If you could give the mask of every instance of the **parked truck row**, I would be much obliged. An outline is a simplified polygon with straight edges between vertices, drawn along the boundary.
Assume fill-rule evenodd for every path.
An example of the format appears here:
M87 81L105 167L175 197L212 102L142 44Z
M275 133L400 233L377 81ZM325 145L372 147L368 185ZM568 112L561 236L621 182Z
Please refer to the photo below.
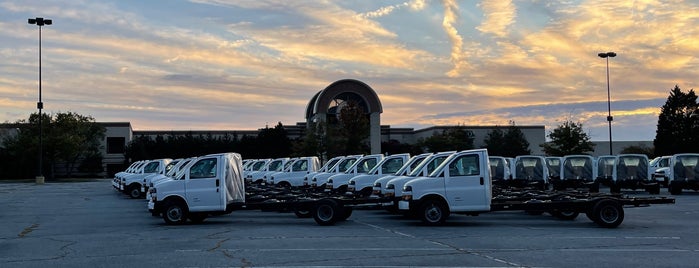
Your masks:
M481 149L456 152L429 153L411 156L407 154L385 155L351 155L331 159L321 166L317 157L243 160L237 153L216 154L186 159L141 161L115 176L114 187L134 197L136 192L130 182L140 181L139 198L145 190L149 211L169 224L181 224L187 221L200 222L211 216L226 214L242 209L251 209L294 212L299 217L312 217L319 225L330 225L347 218L355 207L374 207L402 213L430 225L442 224L450 214L478 215L482 213L506 210L545 212L562 219L573 219L583 212L594 222L603 227L617 227L623 220L625 206L641 206L674 203L674 199L663 197L630 197L616 193L599 193L587 185L556 185L555 179L549 180L550 167L545 165L549 159L523 156L513 161L498 163L502 158L488 156L487 150ZM555 169L566 179L568 173L583 177L598 173L600 169L590 171L570 169L564 166L588 168L587 158L560 158L561 168ZM163 163L162 171L144 168L152 163ZM500 180L518 182L510 185L501 184ZM634 161L623 160L627 166Z

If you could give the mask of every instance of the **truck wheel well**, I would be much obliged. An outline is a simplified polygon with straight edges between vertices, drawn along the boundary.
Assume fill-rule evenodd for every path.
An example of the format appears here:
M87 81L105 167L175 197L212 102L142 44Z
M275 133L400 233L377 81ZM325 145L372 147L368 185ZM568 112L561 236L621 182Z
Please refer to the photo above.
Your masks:
M420 205L421 205L426 201L433 201L440 202L445 205L448 211L448 207L449 207L447 202L442 196L435 194L431 194L425 196L420 199Z
M163 205L164 204L167 204L173 202L178 202L182 204L187 208L188 208L188 204L187 203L182 197L178 196L169 196L167 197L161 201Z

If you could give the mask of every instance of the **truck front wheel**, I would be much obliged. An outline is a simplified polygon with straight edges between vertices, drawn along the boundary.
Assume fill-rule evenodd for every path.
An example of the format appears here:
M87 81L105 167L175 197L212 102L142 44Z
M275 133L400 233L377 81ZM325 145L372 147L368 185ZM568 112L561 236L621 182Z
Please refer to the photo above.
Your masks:
M188 217L188 211L186 206L180 201L174 200L170 200L164 205L163 216L164 221L168 224L173 225L177 225L184 224Z
M436 200L426 200L420 207L419 214L418 214L422 222L426 224L431 226L442 225L446 220L449 215L448 209L443 202Z
M136 184L131 184L133 185L130 185L127 192L132 199L136 199L141 197L142 195L141 189L140 185Z
M623 222L624 218L624 211L621 203L615 200L609 199L604 199L597 202L594 206L592 210L592 220L600 226L607 228L615 228Z

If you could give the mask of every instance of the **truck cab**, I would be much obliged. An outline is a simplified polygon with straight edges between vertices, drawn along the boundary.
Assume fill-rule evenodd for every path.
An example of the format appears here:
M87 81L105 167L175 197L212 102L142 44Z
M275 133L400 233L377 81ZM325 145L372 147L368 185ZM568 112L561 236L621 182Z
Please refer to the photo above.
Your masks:
M423 161L425 161L433 153L425 153L412 157L408 163L407 163L399 170L395 173L391 175L384 176L376 180L372 188L372 195L376 197L382 197L386 194L387 186L388 182L393 179L400 176L406 176L411 173L419 167Z
M334 174L343 173L353 166L356 161L360 159L364 155L352 155L348 156L345 156L342 160L338 161L336 165L326 172L315 174L311 179L310 184L312 188L320 188L321 191L325 189L327 179Z
M362 175L358 175L350 179L348 183L348 187L347 191L353 194L357 194L360 196L370 196L372 192L372 188L376 180L383 176L394 174L403 167L405 163L409 161L410 156L407 152L402 154L396 154L388 156L384 158L366 174Z
M666 175L669 179L668 191L673 195L678 195L682 193L683 189L691 189L699 192L699 154L693 153L674 154L670 160L670 166Z
M399 209L416 216L429 225L435 225L442 224L451 213L477 215L491 210L492 190L492 182L488 155L486 149L477 149L458 152L451 155L428 176L416 178L406 183L403 189L404 194L403 198L399 203Z
M154 216L161 215L167 224L183 224L188 219L194 222L202 222L207 216L226 214L231 212L237 207L243 206L245 201L245 188L242 173L242 163L240 155L236 153L224 153L201 156L188 165L182 173L173 179L162 181L152 188L148 207Z
M172 159L165 159L159 159L151 160L142 165L139 169L138 173L127 175L123 177L121 183L122 187L120 189L131 198L142 198L146 192L142 192L142 184L145 177L153 174L157 174L162 172Z
M597 165L595 165L594 157L587 155L567 155L563 157L561 168L561 178L558 180L552 180L551 182L554 190L565 190L569 188L577 189L580 188L587 188L591 192L599 192L599 184L596 180L597 169Z
M508 182L508 186L519 188L530 187L543 190L548 189L549 185L549 176L548 169L545 165L545 157L532 155L520 155L515 158L514 163L514 169L512 172L513 179Z
M284 166L291 158L277 158L268 162L263 169L264 170L250 172L246 173L246 182L253 183L251 182L257 183L261 182L261 181L266 175L270 175L273 173L283 171Z
M358 160L350 167L343 173L339 173L331 176L326 180L326 191L335 192L345 193L347 191L348 185L349 180L357 175L366 174L383 159L383 154L375 154L373 155L367 155Z
M316 171L320 168L320 161L318 157L314 156L310 156L306 157L301 157L297 159L291 164L290 169L284 172L277 172L270 175L269 184L276 184L282 187L298 187L303 186L303 180L306 175Z
M451 155L457 152L453 151L448 151L446 152L441 152L435 153L429 156L417 167L408 175L396 177L388 181L384 195L386 197L390 197L394 199L394 208L397 208L399 199L402 199L403 193L403 186L409 181L419 177L429 176L433 172Z

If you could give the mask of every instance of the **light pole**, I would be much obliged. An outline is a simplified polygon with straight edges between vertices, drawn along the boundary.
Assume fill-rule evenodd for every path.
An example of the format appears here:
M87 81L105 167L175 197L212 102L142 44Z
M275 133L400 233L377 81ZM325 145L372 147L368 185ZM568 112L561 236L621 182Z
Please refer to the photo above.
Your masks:
M42 93L41 58L41 32L42 26L49 25L53 24L51 19L46 19L39 17L35 18L29 18L27 23L37 25L39 28L39 48L38 52L39 58L39 72L38 91L39 93L38 98L37 107L39 111L39 147L38 174L36 178L36 183L43 184L44 182L44 178L42 169L43 155L42 128L42 112L43 106L42 97Z
M604 53L598 53L598 56L606 59L606 70L608 101L608 114L607 119L609 127L609 154L611 155L613 154L612 143L612 124L613 118L611 115L610 89L609 80L609 58L614 57L617 55L615 52L608 52Z

